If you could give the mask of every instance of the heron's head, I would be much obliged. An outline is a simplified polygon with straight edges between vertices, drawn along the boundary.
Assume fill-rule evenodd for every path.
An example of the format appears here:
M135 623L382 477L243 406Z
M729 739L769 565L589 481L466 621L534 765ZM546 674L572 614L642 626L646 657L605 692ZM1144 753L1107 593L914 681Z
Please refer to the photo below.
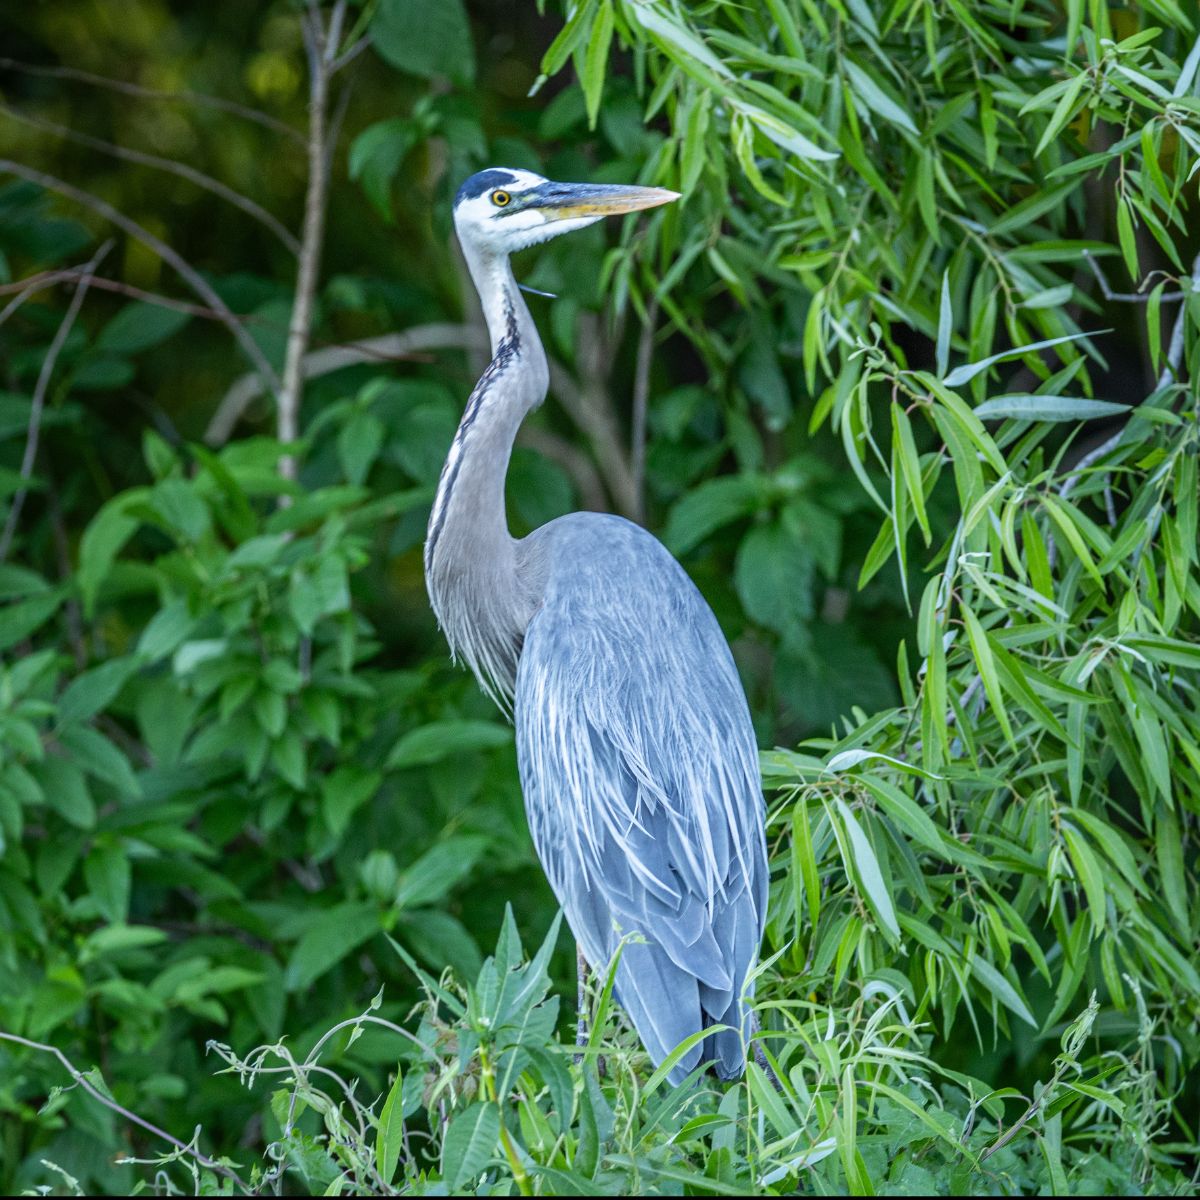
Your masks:
M497 254L508 254L564 233L588 226L603 217L658 206L677 199L680 194L666 189L620 185L557 183L525 170L492 168L473 175L460 186L454 202L455 229L464 246Z

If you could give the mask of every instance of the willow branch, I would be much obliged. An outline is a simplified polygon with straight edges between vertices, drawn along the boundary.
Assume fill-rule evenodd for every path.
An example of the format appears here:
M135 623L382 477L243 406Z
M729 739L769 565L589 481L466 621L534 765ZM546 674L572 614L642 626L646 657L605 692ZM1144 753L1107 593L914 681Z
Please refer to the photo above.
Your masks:
M217 109L253 122L301 144L305 141L303 135L293 127L261 111L224 98L188 90L170 91L153 88L96 74L72 67L36 65L0 56L0 69L8 69L31 75L70 79L129 95L152 100L190 104Z
M148 247L173 268L210 307L234 337L252 364L261 375L271 391L277 394L280 386L279 379L262 352L215 290L177 251L101 198L53 176L8 159L0 159L0 171L16 175L67 197L97 213Z
M63 137L78 144L93 148L116 158L168 172L186 180L194 185L219 197L266 226L294 256L300 251L299 242L279 220L256 202L216 179L186 164L172 159L126 147L97 138L38 116L21 112L6 105L0 104L0 112L12 119Z
M90 274L111 249L114 242L110 240L103 244L95 255L82 269L82 277L44 357L32 398L25 449L20 468L21 483L12 500L0 538L0 564L6 559L27 497L39 446L41 421L47 390L58 358L77 316L87 291Z
M124 1107L99 1090L58 1048L10 1033L0 1032L0 1040L52 1055L84 1091L106 1108L168 1143L182 1153L192 1157L203 1166L228 1179L241 1188L247 1194L251 1194L252 1189L234 1170L208 1157L193 1145L183 1143L175 1137Z

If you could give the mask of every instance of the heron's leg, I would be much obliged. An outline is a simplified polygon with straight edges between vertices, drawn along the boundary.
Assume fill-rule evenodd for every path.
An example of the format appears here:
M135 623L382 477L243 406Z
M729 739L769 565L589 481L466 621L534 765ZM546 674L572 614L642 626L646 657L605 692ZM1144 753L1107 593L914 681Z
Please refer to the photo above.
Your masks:
M589 967L581 945L577 942L577 1018L575 1063L582 1062L582 1052L587 1043L590 1032L586 1004L586 989Z
M762 1045L760 1041L756 1040L751 1043L755 1060L777 1092L783 1092L783 1087L775 1071L767 1058ZM756 1013L752 1011L749 1015L751 1034L752 1038L762 1030Z
M589 974L591 969L583 952L582 946L577 943L577 1019L575 1064L580 1064L583 1059L583 1052L590 1038L591 1029L587 1008L587 985ZM597 1072L602 1079L606 1076L606 1059L601 1055L597 1057Z

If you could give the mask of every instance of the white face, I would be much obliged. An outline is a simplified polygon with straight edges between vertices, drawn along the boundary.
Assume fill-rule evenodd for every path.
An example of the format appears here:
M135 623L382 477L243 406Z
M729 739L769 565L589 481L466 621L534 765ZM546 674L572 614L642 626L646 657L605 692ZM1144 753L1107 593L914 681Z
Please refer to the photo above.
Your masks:
M463 246L477 251L507 255L560 234L589 226L604 216L657 206L677 198L677 194L663 189L617 185L556 183L530 171L492 167L473 176L460 187L454 206L455 227Z
M546 189L554 187L546 178L529 171L503 168L481 172L466 182L454 207L454 222L460 241L501 254L510 254L558 235L593 224L604 214L598 212L569 217L560 214L552 207L542 207L533 198L546 196ZM469 188L476 194L462 195Z

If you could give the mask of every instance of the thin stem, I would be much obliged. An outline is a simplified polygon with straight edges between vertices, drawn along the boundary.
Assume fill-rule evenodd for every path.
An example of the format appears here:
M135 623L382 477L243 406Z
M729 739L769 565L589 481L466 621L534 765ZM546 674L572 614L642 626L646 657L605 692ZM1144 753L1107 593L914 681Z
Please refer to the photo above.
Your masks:
M485 1100L496 1104L500 1118L499 1137L514 1180L522 1197L534 1195L528 1175L519 1157L504 1120L504 1113L495 1089L494 1068L488 1055L486 1046L481 1045L479 1051L481 1067L481 1086Z
M56 1058L76 1083L89 1095L107 1108L173 1146L179 1151L192 1157L203 1166L232 1181L247 1194L251 1194L252 1189L234 1170L208 1157L192 1145L183 1143L168 1133L127 1109L98 1090L80 1070L56 1047L30 1040L14 1034L0 1032L0 1041L6 1041L48 1054Z
M298 255L300 247L298 241L277 218L248 197L236 191L220 181L184 163L108 142L34 115L21 112L6 105L0 104L0 113L12 119L63 137L123 160L169 172L227 201L267 227L293 255Z
M649 382L654 344L655 330L659 307L659 300L657 296L651 299L639 340L632 398L632 421L630 463L633 486L637 504L637 517L640 522L645 520L645 467Z
M104 243L93 257L82 269L82 277L43 360L32 398L25 448L20 469L21 485L13 497L0 538L0 564L7 558L28 492L39 446L41 419L50 379L58 358L77 316L87 291L90 274L111 249L114 242L110 239Z
M174 269L210 307L229 330L273 393L278 394L280 384L279 379L262 352L215 290L177 251L101 198L53 176L8 159L0 159L0 171L15 175L65 196L97 213L151 249Z
M72 67L35 65L0 56L0 69L8 69L31 75L70 79L145 99L191 104L218 109L246 119L302 144L304 140L303 135L293 127L261 111L228 99L188 90L172 91L157 89L92 73Z

